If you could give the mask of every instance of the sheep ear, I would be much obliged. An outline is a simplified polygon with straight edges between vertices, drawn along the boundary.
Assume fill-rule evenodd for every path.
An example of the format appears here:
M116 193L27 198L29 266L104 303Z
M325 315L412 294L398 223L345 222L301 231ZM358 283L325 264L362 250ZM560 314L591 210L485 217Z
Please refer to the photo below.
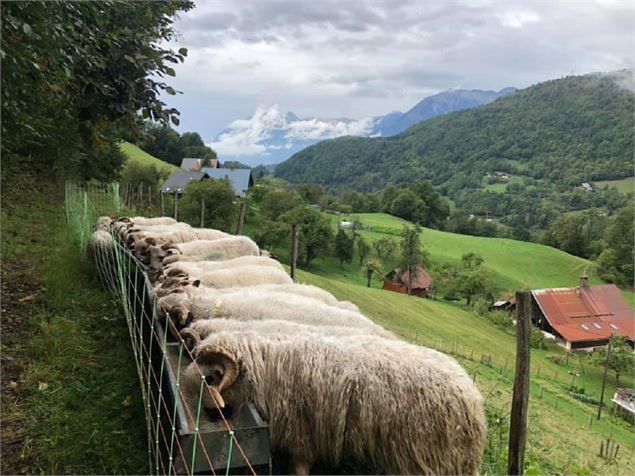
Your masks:
M195 287L200 287L201 282L198 278L197 280L193 281L192 285Z

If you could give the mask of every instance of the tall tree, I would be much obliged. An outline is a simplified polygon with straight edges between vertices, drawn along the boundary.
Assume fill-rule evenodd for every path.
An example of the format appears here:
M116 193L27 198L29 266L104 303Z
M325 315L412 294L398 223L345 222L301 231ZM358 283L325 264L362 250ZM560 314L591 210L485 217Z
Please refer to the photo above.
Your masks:
M354 251L354 242L353 238L348 236L348 235L344 230L340 228L337 233L335 237L334 248L334 253L340 262L341 267L344 262L349 262L352 260Z
M184 220L193 225L200 226L201 210L204 205L204 223L206 227L219 229L224 231L233 232L233 226L235 225L237 216L237 208L234 193L228 181L224 180L209 179L199 182L190 184L179 203L179 207L180 213Z
M408 295L412 295L412 283L417 275L419 267L427 264L427 254L423 251L420 239L421 229L419 226L410 227L404 226L402 233L402 239L400 242L400 257L399 266L403 272L406 272L408 277Z

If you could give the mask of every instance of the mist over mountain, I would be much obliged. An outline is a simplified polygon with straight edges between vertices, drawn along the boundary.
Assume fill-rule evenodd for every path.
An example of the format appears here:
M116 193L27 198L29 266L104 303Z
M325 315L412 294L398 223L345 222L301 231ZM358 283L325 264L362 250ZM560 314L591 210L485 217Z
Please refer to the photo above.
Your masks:
M386 115L373 118L351 119L347 118L327 119L313 117L309 118L300 118L291 112L283 113L277 105L259 105L252 117L235 121L217 135L211 145L223 160L237 160L252 166L263 164L277 164L287 159L296 153L320 141L344 136L387 137L400 133L409 127L433 117L451 112L478 107L516 90L510 87L497 91L467 90L450 90L425 98L407 112L392 112Z

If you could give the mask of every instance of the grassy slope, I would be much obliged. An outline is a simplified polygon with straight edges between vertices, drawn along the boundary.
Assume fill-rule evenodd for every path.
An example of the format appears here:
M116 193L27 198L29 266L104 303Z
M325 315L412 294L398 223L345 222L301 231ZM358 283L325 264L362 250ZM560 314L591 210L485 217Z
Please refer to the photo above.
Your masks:
M358 305L363 312L385 327L395 332L405 339L433 347L446 352L453 351L462 355L459 360L471 374L478 370L477 382L483 394L488 396L488 411L502 413L506 422L510 405L515 347L515 337L456 305L405 296L299 271L299 281L316 285L328 290L338 298L350 300ZM568 397L568 388L572 379L568 371L583 373L575 382L576 386L585 388L587 394L599 397L602 370L583 361L583 367L573 358L565 365L559 366L547 359L548 355L564 353L558 346L550 345L547 350L532 350L532 391L530 399L530 423L528 448L526 459L528 466L539 474L559 472L583 473L588 470L594 473L615 472L615 467L607 468L596 455L601 440L612 436L625 450L618 467L625 473L634 468L631 428L623 422L606 417L599 422L593 420L592 427L588 428L589 419L594 414L595 408ZM496 473L506 471L499 461L504 461L504 449L497 443L498 433L505 428L491 427L487 451L503 451L498 459L489 457L484 471ZM483 353L492 355L495 365L491 368L477 363ZM607 394L611 396L615 385L614 377L610 375ZM633 385L632 378L622 384ZM540 399L541 386L544 394ZM503 434L504 446L507 438Z
M423 229L422 242L434 261L457 262L464 253L476 252L484 258L486 267L491 271L498 287L504 291L511 292L520 289L533 289L549 287L565 287L577 285L580 274L590 273L592 283L602 283L594 274L593 266L590 261L571 255L551 247L538 244L507 239L470 236L428 229ZM398 240L402 227L410 222L385 214L357 214L353 216L363 223L373 227L373 231L361 232L365 237L372 241L387 234ZM635 301L633 292L627 291L623 293L632 305ZM343 217L331 215L332 222L336 223Z
M607 186L610 187L615 187L621 192L625 194L630 193L635 193L635 177L632 177L619 180L614 180L600 181L594 182L594 186L599 187Z
M142 150L138 147L125 141L120 144L121 151L128 157L128 161L132 161L137 162L143 165L153 165L170 173L180 170L177 166L168 163L156 158Z
M96 284L85 259L66 223L59 187L38 194L45 186L34 188L27 179L32 193L18 198L17 206L7 206L7 193L3 197L2 223L3 267L3 296L13 302L8 312L3 312L2 356L14 359L12 368L3 367L3 375L14 382L8 389L3 378L2 438L3 442L2 474L53 474L140 474L147 471L146 431L140 391L126 324L120 313L118 304Z

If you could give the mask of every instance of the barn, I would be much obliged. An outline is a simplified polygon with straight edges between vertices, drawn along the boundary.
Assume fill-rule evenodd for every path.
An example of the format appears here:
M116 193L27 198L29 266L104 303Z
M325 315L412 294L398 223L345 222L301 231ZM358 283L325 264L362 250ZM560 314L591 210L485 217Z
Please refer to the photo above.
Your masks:
M532 320L535 326L552 335L569 350L574 349L591 348L606 345L611 336L626 336L631 342L635 341L635 315L618 288L614 285L589 285L587 276L582 276L578 288L556 288L532 290L534 305Z
M384 277L383 289L401 293L408 294L409 273L405 271L402 272L400 268L396 268ZM421 297L426 297L429 293L432 283L432 279L422 267L418 266L412 280L412 290L411 294Z

